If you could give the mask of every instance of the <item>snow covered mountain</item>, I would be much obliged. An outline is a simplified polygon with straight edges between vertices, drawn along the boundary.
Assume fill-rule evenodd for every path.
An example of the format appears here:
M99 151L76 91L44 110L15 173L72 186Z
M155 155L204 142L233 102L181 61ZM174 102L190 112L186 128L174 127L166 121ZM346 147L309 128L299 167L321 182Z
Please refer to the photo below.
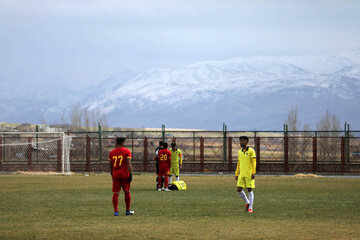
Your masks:
M360 66L351 61L340 70L336 69L333 73L315 73L298 66L283 58L258 58L238 58L221 61L210 61L193 64L178 70L166 69L151 69L135 76L127 83L114 89L85 104L91 109L100 107L108 114L108 118L113 125L128 126L158 126L163 123L170 127L199 128L219 129L222 122L226 122L235 129L265 129L280 129L291 107L297 105L302 116L303 122L313 126L323 113L328 109L337 114L341 120L352 122L359 125L360 116L357 112L360 96Z
M60 88L55 86L47 86L40 92L29 92L27 88L23 94L19 88L14 96L4 94L0 96L0 121L17 122L38 122L44 117L48 123L60 123L62 116L68 116L72 105L78 102L90 109L101 108L106 114L110 125L120 127L158 127L165 123L167 127L184 128L221 129L223 121L227 123L230 129L247 129L271 130L282 129L282 125L292 106L298 106L301 122L315 128L317 122L327 109L336 114L343 121L349 122L352 129L360 129L360 51L355 51L351 54L341 54L329 56L262 57L236 58L219 61L208 61L192 64L179 69L151 69L137 74L124 70L94 86L85 86L79 91L71 90L65 85Z

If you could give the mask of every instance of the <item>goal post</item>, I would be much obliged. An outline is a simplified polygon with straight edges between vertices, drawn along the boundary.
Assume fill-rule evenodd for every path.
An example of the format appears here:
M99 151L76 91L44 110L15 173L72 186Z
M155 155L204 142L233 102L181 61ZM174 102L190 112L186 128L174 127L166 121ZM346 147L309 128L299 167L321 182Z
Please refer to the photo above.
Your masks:
M70 150L72 137L62 132L0 132L0 172L7 172L26 171L31 172L55 172L63 174L71 174L70 163Z

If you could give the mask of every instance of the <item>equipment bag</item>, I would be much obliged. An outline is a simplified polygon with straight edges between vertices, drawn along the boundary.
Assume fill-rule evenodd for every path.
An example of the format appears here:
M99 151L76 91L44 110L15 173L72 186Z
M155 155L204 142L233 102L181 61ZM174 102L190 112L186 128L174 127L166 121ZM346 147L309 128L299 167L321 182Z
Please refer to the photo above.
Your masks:
M170 183L168 188L171 190L180 190L178 191L186 190L187 188L186 183L183 181L172 181L174 182Z

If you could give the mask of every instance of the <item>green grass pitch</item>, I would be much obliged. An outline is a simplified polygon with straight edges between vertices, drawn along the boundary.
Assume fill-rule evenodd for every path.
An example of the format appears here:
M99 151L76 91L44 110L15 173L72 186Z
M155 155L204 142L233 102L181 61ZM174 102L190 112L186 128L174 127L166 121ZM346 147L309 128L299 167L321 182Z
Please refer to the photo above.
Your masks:
M40 175L42 176L13 174L11 175L0 175L0 239L360 239L360 178L307 178L258 176L256 182L254 214L244 213L244 204L236 192L236 183L233 176L226 175L206 176L182 176L188 187L188 191L156 192L154 186L155 176L149 174L135 175L131 186L132 208L135 212L135 216L124 216L123 192L119 198L120 217L113 217L111 182L110 175L101 174L62 176Z

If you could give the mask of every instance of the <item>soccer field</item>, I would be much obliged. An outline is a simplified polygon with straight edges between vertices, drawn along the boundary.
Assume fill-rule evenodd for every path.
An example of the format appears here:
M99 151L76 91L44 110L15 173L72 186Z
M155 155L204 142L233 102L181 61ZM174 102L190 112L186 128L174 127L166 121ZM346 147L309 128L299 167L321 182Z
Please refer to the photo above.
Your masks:
M233 176L222 175L210 176L182 176L188 187L188 191L159 192L155 191L155 175L135 175L131 186L132 208L135 212L135 216L124 216L123 192L119 198L120 217L113 217L111 182L110 175L98 174L87 176L81 174L69 176L43 176L14 174L12 175L0 175L0 239L360 239L360 178L307 178L258 176L256 182L254 214L244 213L244 204L236 192L236 183Z

